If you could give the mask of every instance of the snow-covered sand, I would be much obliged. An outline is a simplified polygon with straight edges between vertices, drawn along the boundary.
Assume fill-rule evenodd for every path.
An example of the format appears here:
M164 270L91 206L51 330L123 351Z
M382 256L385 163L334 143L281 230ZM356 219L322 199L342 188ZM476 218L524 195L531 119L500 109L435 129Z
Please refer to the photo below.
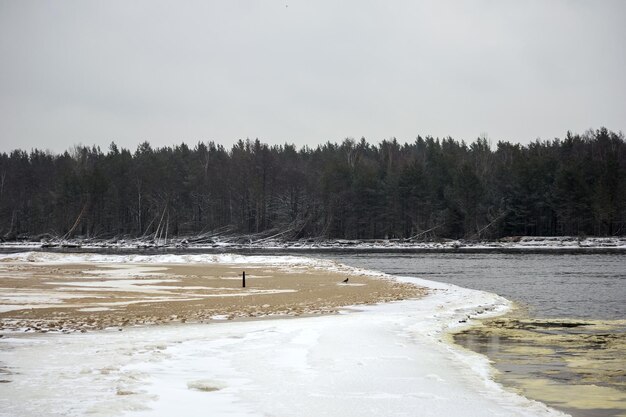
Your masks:
M413 278L404 279L432 289L430 295L421 299L363 307L340 315L303 318L232 322L207 325L177 325L145 327L67 335L57 334L35 334L7 335L0 339L0 367L12 374L0 377L13 382L0 384L0 416L179 416L405 416L561 416L565 414L506 391L490 379L490 368L486 358L447 343L446 331L465 324L468 318L497 314L508 309L508 302L496 295ZM267 257L267 261L285 265L297 259ZM319 267L342 268L327 261L306 261ZM346 274L359 272L346 267Z
M11 255L0 255L0 331L47 332L93 331L115 326L131 327L137 325L179 322L200 323L212 320L214 316L225 316L229 319L246 317L295 316L314 314L333 314L341 307L416 298L425 293L425 289L372 275L367 271L350 270L351 276L347 284L344 268L330 261L322 262L300 257L247 257L228 255L154 255L150 256L124 255L38 253L31 252ZM242 271L246 271L247 285L242 287Z

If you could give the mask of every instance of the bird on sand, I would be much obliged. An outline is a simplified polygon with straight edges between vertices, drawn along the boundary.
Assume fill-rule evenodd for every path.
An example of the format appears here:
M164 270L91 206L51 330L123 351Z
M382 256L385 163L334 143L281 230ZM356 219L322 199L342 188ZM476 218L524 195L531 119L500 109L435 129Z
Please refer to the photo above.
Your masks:
M348 283L349 279L350 278L346 278L346 279L341 282L343 283Z

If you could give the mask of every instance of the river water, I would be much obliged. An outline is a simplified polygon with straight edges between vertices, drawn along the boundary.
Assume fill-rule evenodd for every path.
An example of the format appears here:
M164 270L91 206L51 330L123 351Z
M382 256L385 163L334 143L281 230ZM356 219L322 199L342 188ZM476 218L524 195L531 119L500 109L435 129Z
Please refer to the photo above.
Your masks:
M588 319L626 319L626 255L598 255L488 254L369 254L331 255L332 259L354 266L372 269L399 276L412 276L454 284L464 287L496 293L528 309L529 314L536 317Z
M528 397L539 400L577 417L626 417L626 256L619 254L566 255L562 254L375 254L336 254L323 256L353 266L376 270L399 276L413 276L495 293L515 302L515 308L505 316L483 321L479 324L454 335L455 342L471 350L487 355L494 365L496 381Z

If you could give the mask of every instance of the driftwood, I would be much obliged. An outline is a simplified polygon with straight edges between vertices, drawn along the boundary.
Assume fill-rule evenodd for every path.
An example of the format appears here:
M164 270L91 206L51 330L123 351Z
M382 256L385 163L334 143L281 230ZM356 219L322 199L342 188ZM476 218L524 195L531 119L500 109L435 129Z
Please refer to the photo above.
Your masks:
M162 232L161 228L164 217L166 212L167 206L166 204L165 206L161 216L159 223L155 232L154 239L156 240L160 238L160 232Z
M4 236L5 239L11 240L15 238L16 238L16 233L13 232L16 214L16 210L13 210L12 212L11 223L9 229Z
M167 241L169 226L169 211L168 209L166 225L165 230L165 237L164 244L167 245Z
M407 240L411 240L416 239L421 236L432 231L444 226L446 224L444 223L441 224L424 231L417 234L408 238Z
M490 227L507 214L510 211L506 210L503 212L493 220L487 225L476 232L476 234L472 236L480 239L480 237L481 233Z
M85 204L82 209L75 221L73 225L68 232L64 235L62 239L64 240L70 237L79 224L87 208L88 204Z
M148 232L148 231L158 216L158 214L157 214L148 225L146 228L146 229L141 237L141 239L145 238Z

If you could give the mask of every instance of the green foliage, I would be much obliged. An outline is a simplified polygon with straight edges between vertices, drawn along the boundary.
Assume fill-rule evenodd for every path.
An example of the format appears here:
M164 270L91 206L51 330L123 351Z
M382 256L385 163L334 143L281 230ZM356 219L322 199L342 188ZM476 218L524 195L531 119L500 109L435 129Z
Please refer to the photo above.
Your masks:
M602 129L577 135L568 132L564 140L536 141L526 146L500 141L493 150L483 137L468 145L449 138L418 137L413 143L399 144L394 138L372 146L364 138L297 150L292 144L271 147L256 140L240 140L229 150L212 142L156 148L144 141L133 153L112 143L105 154L97 147L77 147L58 156L34 149L30 154L20 150L0 155L0 235L7 239L47 234L99 237L125 236L194 235L225 227L235 233L281 233L288 238L432 238L439 237L480 239L517 235L624 235L626 223L626 148L623 135Z

